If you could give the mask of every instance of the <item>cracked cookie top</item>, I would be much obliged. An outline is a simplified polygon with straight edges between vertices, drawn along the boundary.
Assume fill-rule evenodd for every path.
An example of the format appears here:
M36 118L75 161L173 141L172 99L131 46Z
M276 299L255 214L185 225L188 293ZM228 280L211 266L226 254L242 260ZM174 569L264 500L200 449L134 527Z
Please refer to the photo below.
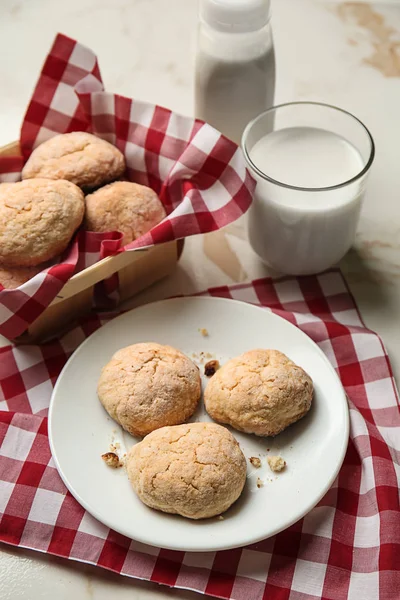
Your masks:
M22 267L35 266L53 258L65 250L74 233L81 223L84 215L84 199L83 192L74 184L64 180L52 181L48 179L37 178L20 182L0 184L0 264L10 267Z
M275 436L307 413L311 405L313 393L313 383L307 373L282 353L276 350L257 349L247 352L229 361L215 373L207 385L204 396L207 412L217 422L229 424L238 430L262 436Z
M122 246L126 245L143 235L163 220L166 215L165 210L157 195L151 188L131 182L117 181L101 188L92 194L87 195L85 201L86 205L85 224L86 229L96 232L119 231L123 234Z
M110 362L103 368L97 387L99 399L111 417L132 435L143 436L160 427L183 423L194 413L201 395L201 383L199 369L189 358L175 348L154 343L138 343L122 349L115 353Z
M164 427L150 434L141 442L133 446L128 456L127 463L128 476L135 491L143 502L150 507L169 513L177 514L194 519L208 518L223 513L237 500L243 489L246 478L246 460L234 436L225 428L214 423L192 423L173 427Z
M64 179L72 182L86 190L90 190L116 179L124 173L126 167L124 155L114 146L108 142L91 134L83 132L70 133L57 135L44 142L35 149L26 163L22 171L22 180L38 177L50 179Z

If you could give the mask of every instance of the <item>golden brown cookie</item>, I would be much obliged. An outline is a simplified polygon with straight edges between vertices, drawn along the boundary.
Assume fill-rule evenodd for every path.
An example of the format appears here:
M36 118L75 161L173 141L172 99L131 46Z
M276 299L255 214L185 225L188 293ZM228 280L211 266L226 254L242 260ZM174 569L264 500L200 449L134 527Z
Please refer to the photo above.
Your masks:
M76 186L68 181L62 180L54 181L39 178L10 184L0 184L0 264L10 267L19 266L35 266L53 258L64 251L68 245L74 233L81 223L84 215L84 196L82 191Z
M90 231L98 232L119 231L123 234L122 244L125 245L142 236L160 222L166 215L165 210L157 195L151 188L131 182L117 181L101 188L86 197L85 227Z
M91 134L83 132L70 133L57 135L38 146L31 154L22 171L22 180L39 177L58 180L63 179L70 181L86 190L90 190L116 179L122 175L126 168L124 156L117 148L108 142Z
M229 361L215 373L207 385L204 396L206 410L215 421L228 424L237 430L262 436L275 436L305 415L310 408L313 394L313 382L304 370L279 351L275 350L253 350Z
M13 289L17 288L28 281L46 267L45 265L39 265L34 267L12 267L8 268L0 266L0 284L6 289Z
M115 353L110 362L103 368L97 387L99 399L111 417L132 435L143 436L160 427L183 423L194 413L201 395L201 383L199 369L191 360L178 350L169 346L165 346L155 343L139 343L122 349Z
M231 433L225 428L213 423L193 423L184 425L161 428L145 437L143 441L133 447L127 457L127 473L133 488L142 502L150 507L167 513L178 514L191 519L202 519L219 515L227 510L239 497L244 487L246 479L246 460L237 442Z

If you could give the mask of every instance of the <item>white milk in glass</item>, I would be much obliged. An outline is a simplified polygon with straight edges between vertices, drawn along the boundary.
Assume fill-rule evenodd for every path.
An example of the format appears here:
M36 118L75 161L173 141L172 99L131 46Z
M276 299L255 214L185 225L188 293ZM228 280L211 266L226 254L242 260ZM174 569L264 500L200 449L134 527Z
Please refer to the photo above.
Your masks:
M272 132L258 140L249 153L252 163L267 177L283 184L274 183L253 173L257 180L256 197L249 216L249 238L254 249L265 262L278 271L294 274L316 273L330 267L342 258L353 242L360 212L363 187L362 179L332 190L322 189L343 184L360 174L366 164L356 148L340 135L323 129L310 127L289 127ZM294 186L305 190L292 189L285 186Z

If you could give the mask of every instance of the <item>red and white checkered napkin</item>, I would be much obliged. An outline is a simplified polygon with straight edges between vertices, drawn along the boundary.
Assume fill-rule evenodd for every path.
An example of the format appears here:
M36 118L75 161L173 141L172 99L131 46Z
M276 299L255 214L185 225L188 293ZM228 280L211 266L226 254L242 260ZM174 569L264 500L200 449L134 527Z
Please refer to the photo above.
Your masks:
M40 346L9 346L0 350L0 473L0 541L94 564L128 576L193 590L223 598L246 600L274 599L309 600L320 598L336 600L394 599L400 596L400 518L398 485L400 438L400 420L398 400L388 358L378 336L365 328L340 273L334 271L318 276L298 279L288 278L275 281L264 279L241 285L211 289L203 295L221 296L270 307L274 312L298 326L317 342L337 370L349 397L351 424L351 437L343 466L335 483L318 505L303 519L277 536L248 547L214 553L188 553L163 550L138 543L113 532L90 516L67 491L56 470L50 454L47 433L47 410L53 385L70 354L85 338L102 324L100 317L92 316L59 340Z
M21 168L35 146L57 134L75 131L88 131L116 145L125 155L127 166L126 176L129 180L149 186L157 192L166 209L168 216L163 222L125 248L131 250L218 229L238 219L250 206L255 183L247 171L242 153L238 146L207 124L175 114L164 108L105 92L94 52L59 33L45 62L22 125L20 143L24 157L0 157L0 182L20 180ZM81 231L59 264L43 271L17 290L4 290L0 284L0 333L11 339L21 334L47 307L68 279L76 272L106 256L124 250L119 248L122 236L115 234L95 234Z

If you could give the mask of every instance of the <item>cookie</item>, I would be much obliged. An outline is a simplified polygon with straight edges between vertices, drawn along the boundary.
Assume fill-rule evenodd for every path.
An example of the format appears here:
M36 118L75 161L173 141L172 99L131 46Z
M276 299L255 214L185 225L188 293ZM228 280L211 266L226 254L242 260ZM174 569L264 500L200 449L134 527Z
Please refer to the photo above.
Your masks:
M219 515L227 510L239 497L244 487L246 479L246 460L236 440L226 428L213 423L192 423L184 425L161 428L145 437L143 441L133 446L127 457L127 471L132 487L142 502L151 508L193 519L202 519Z
M101 188L86 197L85 227L90 231L98 232L117 231L123 233L122 245L126 245L143 235L164 219L166 212L156 193L151 188L131 182L117 181Z
M229 361L215 373L207 385L204 396L206 411L217 422L229 424L237 430L262 436L275 436L305 415L310 410L313 394L313 382L304 370L279 351L275 350L253 350Z
M123 154L114 146L108 142L88 133L82 132L74 132L55 136L38 146L31 154L22 171L22 180L38 177L56 180L61 179L67 180L86 190L91 190L116 179L124 173L126 166Z
M17 288L28 281L46 267L42 265L39 265L35 267L14 267L8 268L0 266L0 284L6 289L13 289Z
M84 215L84 196L82 191L74 184L64 180L54 181L38 178L10 184L0 184L0 264L8 267L21 266L36 266L53 258L63 252L68 245L74 233L81 223Z
M97 389L100 401L111 417L132 435L143 436L160 427L184 423L195 412L201 393L201 383L199 369L188 357L174 348L154 343L139 343L122 349L115 353L111 360L102 370Z

